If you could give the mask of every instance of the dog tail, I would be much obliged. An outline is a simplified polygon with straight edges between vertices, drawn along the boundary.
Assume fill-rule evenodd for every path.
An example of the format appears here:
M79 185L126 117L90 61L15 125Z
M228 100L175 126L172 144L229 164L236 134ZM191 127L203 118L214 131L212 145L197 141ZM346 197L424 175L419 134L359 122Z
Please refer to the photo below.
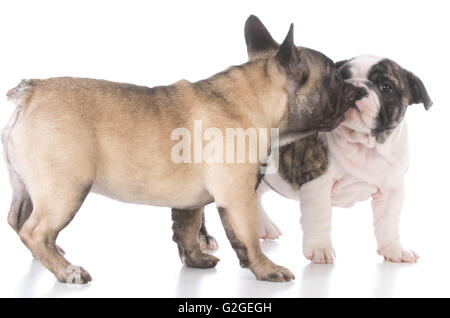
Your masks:
M25 104L31 96L34 90L35 84L33 80L29 79L25 80L23 80L15 87L9 90L6 95L8 99L17 105L25 105Z

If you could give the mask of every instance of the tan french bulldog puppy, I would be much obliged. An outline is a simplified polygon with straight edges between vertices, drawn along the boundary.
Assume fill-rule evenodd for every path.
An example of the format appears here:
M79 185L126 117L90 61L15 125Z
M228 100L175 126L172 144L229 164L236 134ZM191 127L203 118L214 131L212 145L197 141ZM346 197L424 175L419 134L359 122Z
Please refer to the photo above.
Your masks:
M281 46L277 44L257 18L251 15L246 24L246 37L248 50L256 55L270 48L275 54L263 54L250 62L230 68L207 79L194 83L183 80L171 85L151 88L99 80L66 77L60 78L26 80L8 92L7 96L17 107L2 134L5 156L13 190L13 197L8 220L32 254L62 282L86 283L92 279L87 271L70 263L55 243L58 234L73 218L89 192L95 192L126 202L172 207L174 211L174 227L180 235L173 237L179 246L181 259L189 266L204 268L214 267L219 259L202 251L197 236L201 225L203 206L216 201L227 234L242 266L248 267L259 280L288 281L295 278L287 268L276 265L262 253L258 239L256 187L260 161L241 163L205 160L193 163L184 148L182 163L173 159L174 147L180 140L173 140L174 132L181 127L195 136L195 121L202 121L202 132L212 127L225 135L227 128L279 128L280 138L318 130L332 130L342 121L344 112L355 103L357 89L337 76L334 63L322 54L308 49L298 48L293 43L293 25ZM186 146L194 148L196 144L189 141Z

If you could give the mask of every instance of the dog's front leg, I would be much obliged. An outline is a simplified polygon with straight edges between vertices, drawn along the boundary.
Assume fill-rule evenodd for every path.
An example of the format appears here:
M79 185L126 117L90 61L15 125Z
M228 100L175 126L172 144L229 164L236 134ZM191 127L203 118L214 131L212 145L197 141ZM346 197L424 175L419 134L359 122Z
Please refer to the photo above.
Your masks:
M235 184L229 185L223 183L214 195L221 219L228 238L240 261L240 265L245 268L249 268L255 275L257 279L262 280L280 282L289 281L295 278L293 274L286 268L276 265L268 258L263 253L260 246L257 223L257 203L255 191L256 177L255 180L245 173L240 173L240 177L235 179Z
M305 257L315 263L326 264L334 263L335 254L331 240L331 226L332 216L331 191L333 184L333 178L329 172L320 177L304 184L300 189L300 198L301 218L300 222L303 230L303 253Z
M415 262L420 257L413 251L403 248L400 243L399 230L399 220L404 198L404 189L403 185L396 189L383 190L378 191L373 197L372 202L372 206L374 223L374 229L378 247L377 252L386 259L393 262Z

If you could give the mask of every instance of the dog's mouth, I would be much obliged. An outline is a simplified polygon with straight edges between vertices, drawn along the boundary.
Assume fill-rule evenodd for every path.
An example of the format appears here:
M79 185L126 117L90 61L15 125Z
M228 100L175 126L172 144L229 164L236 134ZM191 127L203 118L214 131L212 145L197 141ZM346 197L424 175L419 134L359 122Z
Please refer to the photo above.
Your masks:
M345 117L344 123L345 123L353 127L353 126L357 127L355 125L364 127L368 127L366 122L364 119L363 112L360 107L358 107L356 100L355 102L351 104L351 105L346 112L344 117Z
M363 115L362 111L361 110L356 103L356 102L351 106L351 110L352 108L358 115L359 119L363 122L364 122Z

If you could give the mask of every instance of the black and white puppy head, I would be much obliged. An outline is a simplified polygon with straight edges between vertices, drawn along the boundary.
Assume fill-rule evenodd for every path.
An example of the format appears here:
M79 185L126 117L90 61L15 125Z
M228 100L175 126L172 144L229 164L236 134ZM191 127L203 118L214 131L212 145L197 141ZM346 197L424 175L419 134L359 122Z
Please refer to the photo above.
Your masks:
M409 71L404 69L392 60L368 55L362 55L349 60L336 63L338 69L341 75L346 82L363 88L367 91L362 98L356 101L356 106L346 111L344 123L340 124L358 132L368 134L376 138L377 143L384 143L386 139L391 133L401 122L409 105L422 103L427 111L432 106L432 102L421 80L415 75Z

